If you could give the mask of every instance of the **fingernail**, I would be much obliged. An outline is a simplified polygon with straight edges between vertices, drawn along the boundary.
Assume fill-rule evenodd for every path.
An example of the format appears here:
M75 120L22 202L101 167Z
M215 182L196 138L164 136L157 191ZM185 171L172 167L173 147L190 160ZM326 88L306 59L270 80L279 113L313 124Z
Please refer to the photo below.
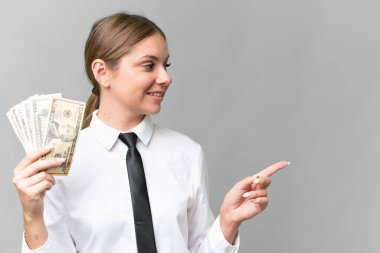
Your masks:
M65 160L65 158L57 158L56 160L61 163L63 163Z
M54 147L50 144L47 145L43 148L46 150L50 150Z
M259 178L257 178L253 180L254 185L255 184L258 184L260 182Z
M253 178L253 182L255 185L255 181L257 180L258 177L259 179L259 174L256 174L252 176Z
M244 193L242 196L245 198L247 198L251 196L252 195L248 192Z

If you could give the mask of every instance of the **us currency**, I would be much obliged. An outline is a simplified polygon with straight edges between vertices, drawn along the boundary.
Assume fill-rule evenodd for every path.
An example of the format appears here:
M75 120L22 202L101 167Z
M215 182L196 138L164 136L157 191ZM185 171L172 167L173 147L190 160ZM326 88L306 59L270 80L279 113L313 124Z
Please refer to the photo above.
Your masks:
M35 149L35 147L33 139L32 122L31 121L29 108L30 100L39 95L35 95L30 97L24 101L23 101L14 107L14 113L20 121L19 124L21 128L21 132L23 133L25 142L23 143L26 147L26 152L30 152Z
M21 103L15 106L10 109L10 113L15 121L14 120L15 125L19 131L20 135L22 137L23 143L22 141L25 150L27 153L31 151L33 148L31 145L31 144L27 135L27 127L25 119L23 116L24 113L22 107Z
M17 108L18 110L18 112L21 118L22 123L24 132L25 132L29 147L29 152L33 150L35 146L33 139L33 135L32 130L33 132L31 125L32 125L31 120L29 109L29 105L30 100L29 99L19 104L21 105Z
M85 103L77 101L60 98L53 98L48 120L46 136L44 142L44 146L50 145L52 148L51 152L46 155L45 158L65 158L65 162L61 165L57 167L48 169L47 172L56 175L67 175L69 172L75 149L78 135L82 127L85 107Z
M54 100L54 98L62 98L61 93L56 94L40 95L37 94L12 107L6 114L17 137L20 141L23 147L27 153L45 145L50 144L54 147L48 157L63 157L67 160L62 166L48 170L49 173L60 175L67 175L71 164L79 132L81 128L85 103L71 100L63 99ZM51 138L54 134L57 138ZM49 137L47 136L49 132Z
M35 148L42 147L44 142L47 130L49 112L51 108L52 104L52 98L60 98L63 96L59 93L56 94L42 95L35 98L31 100L31 113L33 116L33 133L35 141Z
M28 153L43 145L44 138L46 134L47 124L47 120L48 116L51 106L51 99L54 97L61 97L60 93L55 94L41 95L35 94L37 95L32 96L18 104L12 107L6 114L11 124L13 129L21 143L26 153Z
M27 151L27 147L24 143L24 138L19 127L17 122L15 118L14 117L13 113L10 111L9 110L6 114L16 135L21 143L25 151Z

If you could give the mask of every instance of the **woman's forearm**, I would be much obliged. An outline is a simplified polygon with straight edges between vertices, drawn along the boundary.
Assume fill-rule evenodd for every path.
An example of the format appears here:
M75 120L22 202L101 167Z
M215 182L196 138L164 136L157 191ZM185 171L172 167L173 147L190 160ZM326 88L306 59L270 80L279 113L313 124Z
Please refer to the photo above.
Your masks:
M48 234L46 226L43 217L37 219L33 219L29 218L24 215L24 221L25 239L27 244L30 249L35 249L40 247L46 242L48 238Z

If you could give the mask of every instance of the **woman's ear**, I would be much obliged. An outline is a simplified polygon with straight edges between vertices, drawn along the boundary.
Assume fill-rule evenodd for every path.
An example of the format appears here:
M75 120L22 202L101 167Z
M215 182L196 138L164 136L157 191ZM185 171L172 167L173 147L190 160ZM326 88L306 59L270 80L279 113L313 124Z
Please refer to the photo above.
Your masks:
M109 82L108 78L109 72L110 71L107 67L105 62L103 60L99 59L95 59L92 63L91 66L93 74L99 85L104 88L108 88L109 86Z

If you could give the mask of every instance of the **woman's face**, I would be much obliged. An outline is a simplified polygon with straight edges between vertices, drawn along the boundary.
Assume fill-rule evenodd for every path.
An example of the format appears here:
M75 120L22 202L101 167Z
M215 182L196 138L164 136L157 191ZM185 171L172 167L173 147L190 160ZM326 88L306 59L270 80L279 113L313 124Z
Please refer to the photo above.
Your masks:
M108 79L109 85L108 91L109 93L108 99L112 100L110 104L116 108L126 110L134 115L149 114L155 114L159 112L161 107L161 103L172 80L166 69L169 55L166 42L160 34L157 33L146 38L133 46L130 52L122 57L116 69L111 71Z

